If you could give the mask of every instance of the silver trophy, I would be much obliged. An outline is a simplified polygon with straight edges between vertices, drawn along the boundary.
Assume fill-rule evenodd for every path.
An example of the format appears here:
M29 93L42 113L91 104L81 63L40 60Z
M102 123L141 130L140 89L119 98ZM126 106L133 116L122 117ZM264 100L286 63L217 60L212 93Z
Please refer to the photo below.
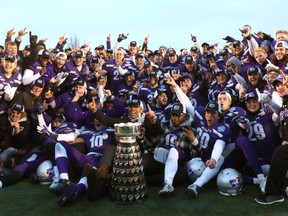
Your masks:
M147 199L147 190L143 167L142 157L140 147L135 138L140 134L140 123L122 123L114 125L116 135L119 140L113 164L113 173L111 185L111 197L114 202L120 204L128 204L141 203Z

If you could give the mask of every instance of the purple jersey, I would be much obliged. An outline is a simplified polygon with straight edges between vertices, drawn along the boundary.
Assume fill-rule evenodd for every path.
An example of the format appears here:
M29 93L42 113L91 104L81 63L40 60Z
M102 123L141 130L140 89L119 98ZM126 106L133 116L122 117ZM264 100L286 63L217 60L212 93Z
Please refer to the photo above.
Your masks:
M120 74L117 68L118 67L114 59L109 61L106 61L102 66L102 70L103 70L107 71L108 85L107 87L115 94L115 92L120 84L124 82L123 81L124 76L120 75ZM125 70L130 70L134 72L138 69L136 67L134 64L131 60L126 60L121 66L122 69ZM136 75L135 73L135 77L137 77Z
M223 92L226 88L230 88L234 90L235 90L235 85L236 87L237 82L233 76L232 78L227 81L224 85L219 85L217 81L211 83L211 84L208 91L208 97L209 101L217 101L218 95L222 90Z
M82 63L81 68L80 70L75 64L73 60L66 62L65 66L67 71L70 73L62 85L62 88L69 87L67 88L71 88L71 85L77 80L85 80L86 76L87 76L86 71L89 70L88 65L86 63Z
M80 152L66 142L60 142L56 144L55 149L55 161L57 165L60 175L64 173L68 173L68 160L70 161L74 169L79 172L83 171L83 166L87 163L91 164L93 167L97 167L100 161L102 154L104 150L107 145L115 145L115 141L114 130L110 128L105 128L100 131L84 131L81 135L84 139L86 144L87 154L80 153ZM76 189L79 196L87 189L81 180L84 176L83 172L81 178L78 184ZM67 157L63 156L63 148L64 146Z
M4 72L2 67L0 67L0 99L3 99L4 92L7 88L7 90L11 88L17 88L21 85L22 81L22 76L20 72L18 72L14 73L11 77L6 77L5 72Z
M72 122L75 122L79 127L84 126L87 128L93 128L93 120L92 115L90 110L86 108L86 101L80 101L72 102L73 101L69 102L65 109L67 119Z
M235 107L232 107L227 111L224 113L223 112L224 116L225 124L226 122L229 126L231 131L231 142L235 142L236 138L241 135L242 135L242 130L238 125L236 121L239 117L244 116L242 117L247 117L246 111L242 108L237 106L233 106Z
M165 84L163 68L162 70L159 68L154 67L154 70L153 71L157 73L158 77L158 82L160 85ZM138 79L141 83L147 82L148 84L149 72L145 71Z
M170 75L178 73L178 67L180 63L181 65L181 60L179 57L177 61L178 62L172 63L170 61L166 60L163 61L163 68L164 68L166 72L170 73Z
M37 60L36 62L28 68L32 71L33 71L33 75L34 75L39 73L40 75L40 71L41 71L43 67L41 65Z
M194 123L195 121L196 134L198 138L202 153L202 159L205 161L211 158L211 156L216 140L220 139L221 140L228 144L230 143L231 133L230 128L224 123L217 123L210 126L207 125L205 118L205 107L201 106L197 106L195 110L195 118Z
M154 111L154 112L156 116L159 121L159 122L163 122L167 121L166 116L165 118L165 114L164 112L167 106L162 108L154 104L154 106L150 108ZM169 111L170 113L170 108ZM170 115L168 116L170 117ZM170 118L168 119L170 120Z
M64 93L55 98L55 106L56 104L55 110L56 110L61 107L63 108L67 108L66 107L72 100L74 96L75 95L71 92L67 92L65 93Z
M45 82L45 85L48 85L51 78L52 79L54 76L57 82L55 83L55 87L53 86L54 87L53 91L61 92L64 87L61 86L62 82L66 81L65 80L65 76L66 78L69 74L65 65L60 69L59 70L56 66L56 64L55 62L52 64L48 64L46 68L46 72L41 76L41 80L42 78Z
M66 134L75 132L76 128L77 128L76 124L71 123L67 122L69 123L65 123L58 127L54 128L52 128L53 132L53 133L60 134ZM45 139L42 144L44 146L46 146L46 144L51 143L55 143L58 141L53 138L49 137Z
M156 92L159 87L158 85L156 88L149 87L151 86L149 85L144 86L140 87L139 91L138 92L138 98L144 102L149 104L153 104L152 100L154 97L155 92Z
M141 87L140 88L138 92L138 98L144 102L150 104L148 105L153 106L153 104L152 100L154 97L154 95L157 90L167 90L167 87L164 85L158 86L155 88L150 87L150 85L146 85Z
M263 81L262 81L260 86L254 86L248 85L247 88L247 94L251 92L255 92L256 94L256 90L254 89L258 88L261 93L265 93L270 95L271 90L269 89L271 89L267 82Z
M278 128L274 123L272 119L272 117L273 113L268 113L263 110L265 109L263 109L256 115L250 115L248 114L247 116L250 121L250 127L247 135L250 141L253 145L255 148L256 152L259 157L267 160L270 161L272 154L274 150L280 143L280 138L278 130Z
M202 106L206 106L206 105L209 101L208 102L208 97L203 95L200 91L201 86L200 85L202 84L196 83L189 92L187 96L188 96L193 106L193 107Z
M85 131L80 135L85 141L86 148L88 153L86 154L89 154L89 152L97 152L95 153L101 154L103 153L106 146L109 145L116 145L115 136L115 130L112 128L103 128L103 129L99 131L93 130Z
M111 101L109 101L113 104L113 108L106 108L106 106L104 105L103 109L102 107L102 112L108 116L115 117L115 118L119 118L123 116L125 113L126 115L126 108L124 104L123 104L121 100L116 97ZM105 104L105 102L103 103Z
M58 73L62 71L62 69L59 70L59 68L58 70L55 64L55 62L51 64L49 64L47 65L46 70L46 71L41 77L45 82L46 86L48 84L50 79L56 76Z
M133 92L133 86L134 84L129 86L125 83L123 83L119 85L117 89L117 93L116 91L114 94L116 97L118 93L119 94L120 92L125 94L126 98L128 98L130 94L128 93Z

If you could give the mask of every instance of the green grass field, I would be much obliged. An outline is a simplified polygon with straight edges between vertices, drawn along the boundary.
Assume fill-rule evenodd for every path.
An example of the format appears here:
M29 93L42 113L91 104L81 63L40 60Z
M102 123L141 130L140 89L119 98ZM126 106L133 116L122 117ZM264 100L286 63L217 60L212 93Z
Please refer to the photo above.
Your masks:
M116 204L109 200L108 196L103 198L96 202L89 202L85 196L78 200L70 206L62 208L58 207L57 202L60 197L49 191L48 186L42 185L36 185L32 184L25 179L15 185L1 189L0 196L0 216L27 216L58 215L67 215L72 216L76 215L119 216L123 215L128 216L158 215L169 216L200 215L207 216L220 215L239 216L237 215L247 216L251 215L255 216L259 215L263 216L270 215L281 216L288 215L287 199L284 203L278 203L271 205L260 205L254 202L254 198L260 194L260 189L256 186L245 186L245 192L241 195L234 197L225 197L218 194L215 183L210 183L203 189L195 200L191 200L185 193L186 185L175 187L176 195L168 199L162 199L158 197L158 191L160 187L153 186L148 189L149 198L141 204L125 205Z

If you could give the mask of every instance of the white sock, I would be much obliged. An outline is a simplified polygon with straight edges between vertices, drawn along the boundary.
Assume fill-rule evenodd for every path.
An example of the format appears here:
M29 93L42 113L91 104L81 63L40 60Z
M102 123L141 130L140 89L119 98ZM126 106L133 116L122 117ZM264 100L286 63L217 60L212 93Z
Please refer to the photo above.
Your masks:
M173 181L178 168L178 162L179 156L178 152L175 148L171 148L168 154L168 156L167 160L165 164L164 181L165 182L171 185L173 184Z
M258 174L257 176L258 180L261 180L265 178L264 174Z
M195 184L200 187L201 187L209 181L215 176L217 175L221 167L224 162L224 158L225 157L221 156L216 164L216 167L213 169L208 168L210 167L206 167L201 176L197 178L197 180L192 184Z
M69 180L69 176L68 173L62 173L59 175L60 179L64 179Z
M88 189L88 185L87 178L88 177L84 176L79 180L78 184L82 184L81 183L85 186L86 190Z
M53 167L54 175L54 179L58 177L59 177L59 171L57 166L55 166Z

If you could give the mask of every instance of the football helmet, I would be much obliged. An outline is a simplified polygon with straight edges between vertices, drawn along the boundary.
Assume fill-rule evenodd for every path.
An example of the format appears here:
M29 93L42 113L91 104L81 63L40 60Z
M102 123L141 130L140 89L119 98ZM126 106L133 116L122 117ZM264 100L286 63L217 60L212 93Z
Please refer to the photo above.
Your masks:
M36 171L36 175L38 179L40 184L51 184L53 182L54 172L53 166L50 160L46 160L39 164L39 165Z
M204 161L199 157L196 157L190 160L186 163L185 168L187 172L189 180L193 183L195 182L197 178L201 176L206 167L206 165Z
M238 171L232 168L225 168L218 174L217 179L217 183L218 191L221 195L228 196L235 196L241 194L243 190L243 187L241 175Z

